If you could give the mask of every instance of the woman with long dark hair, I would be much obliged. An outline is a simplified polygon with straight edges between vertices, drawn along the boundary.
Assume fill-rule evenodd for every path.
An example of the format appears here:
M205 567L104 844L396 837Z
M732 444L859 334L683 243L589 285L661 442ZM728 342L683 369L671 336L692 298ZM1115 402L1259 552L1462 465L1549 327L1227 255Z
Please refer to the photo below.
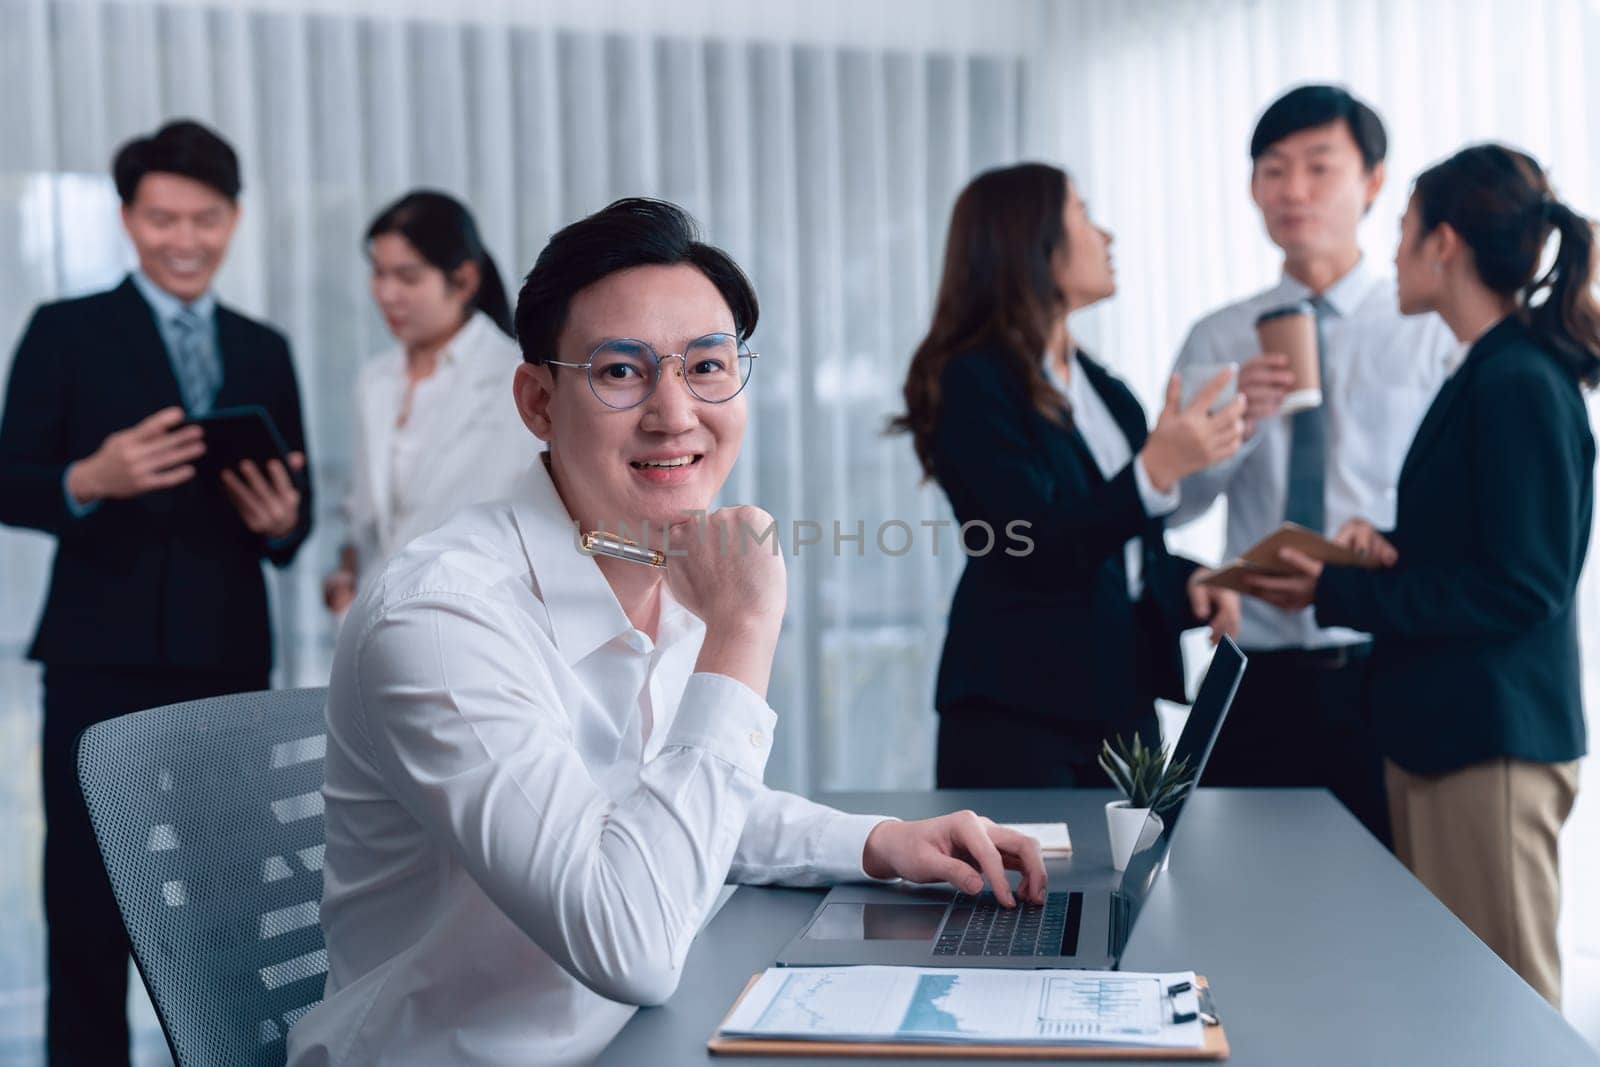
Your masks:
M355 595L358 580L410 539L433 528L459 508L505 495L534 454L511 397L511 379L521 355L514 341L506 290L467 207L444 193L419 189L380 211L365 234L374 298L397 345L366 364L358 376L351 485L344 504L349 533L336 571L324 580L324 602L335 615L344 612Z
M940 723L936 780L941 787L1102 786L1095 755L1110 734L1159 742L1155 698L1185 699L1178 633L1209 622L1215 636L1237 628L1236 594L1199 586L1200 566L1166 552L1161 517L1175 507L1177 480L1233 454L1241 441L1243 399L1217 405L1229 372L1216 375L1185 408L1175 379L1153 431L1128 386L1073 345L1067 315L1115 293L1109 234L1095 225L1067 174L1051 165L1026 164L985 172L965 187L954 208L933 321L911 364L904 389L907 411L893 426L910 433L924 474L940 483L967 535L968 560L951 609L935 697Z
M1582 392L1600 382L1600 306L1592 289L1596 267L1594 224L1557 199L1537 161L1521 152L1490 143L1465 149L1419 176L1402 223L1396 262L1400 309L1410 315L1436 310L1462 344L1465 354L1418 429L1399 479L1395 528L1382 534L1360 519L1347 524L1338 537L1387 565L1376 571L1319 565L1295 553L1285 556L1300 572L1295 578L1255 580L1253 592L1283 608L1315 604L1318 623L1353 627L1374 634L1370 696L1376 737L1383 756L1396 852L1421 881L1548 1000L1558 1004L1560 991L1558 834L1576 798L1578 760L1586 750L1575 592L1591 534L1595 450ZM1540 265L1552 237L1557 245L1549 268Z

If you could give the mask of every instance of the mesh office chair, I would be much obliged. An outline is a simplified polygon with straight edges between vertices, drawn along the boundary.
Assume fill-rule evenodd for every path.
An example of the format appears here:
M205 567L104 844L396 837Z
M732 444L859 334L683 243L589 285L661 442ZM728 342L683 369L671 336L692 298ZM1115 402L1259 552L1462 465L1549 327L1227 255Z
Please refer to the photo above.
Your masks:
M137 712L91 726L81 737L77 753L77 776L138 966L179 1067L282 1065L288 1028L321 999L327 960L319 919L324 839L322 794L325 688L230 695Z

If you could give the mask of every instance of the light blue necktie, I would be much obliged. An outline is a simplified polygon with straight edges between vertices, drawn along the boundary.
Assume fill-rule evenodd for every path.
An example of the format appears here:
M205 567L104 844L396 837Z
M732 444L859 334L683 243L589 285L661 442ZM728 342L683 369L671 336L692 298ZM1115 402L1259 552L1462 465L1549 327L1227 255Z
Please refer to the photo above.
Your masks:
M177 369L180 389L186 410L191 415L202 415L210 411L221 381L221 372L211 329L202 317L189 308L181 308L173 318L176 336L174 360Z
M1324 320L1331 310L1324 299L1317 297L1311 300L1316 314L1319 379L1323 387L1324 403L1290 416L1291 445L1289 455L1286 500L1284 519L1325 535L1326 429L1325 410L1326 396Z

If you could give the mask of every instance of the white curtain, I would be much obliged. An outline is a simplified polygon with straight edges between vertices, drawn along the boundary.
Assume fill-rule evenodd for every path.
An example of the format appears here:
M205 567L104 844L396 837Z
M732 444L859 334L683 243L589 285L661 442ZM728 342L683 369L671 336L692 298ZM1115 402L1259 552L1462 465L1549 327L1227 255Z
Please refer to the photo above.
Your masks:
M1600 2L1575 0L1097 0L1056 6L1050 36L1062 61L1051 69L1057 149L1082 186L1096 217L1113 230L1122 290L1115 299L1084 315L1080 332L1132 385L1153 412L1183 335L1202 313L1274 283L1281 264L1248 197L1250 132L1263 107L1289 87L1308 81L1342 82L1380 111L1389 132L1388 181L1362 228L1362 247L1389 273L1412 177L1468 142L1495 139L1523 146L1543 162L1562 196L1591 218L1600 211ZM1600 762L1586 761L1578 804L1563 836L1565 1011L1590 1040L1600 1045ZM1592 552L1580 592L1585 694L1593 738L1600 700L1600 581ZM1168 536L1172 546L1215 561L1221 549L1221 504L1210 516ZM1202 641L1189 658L1191 670L1202 662Z
M542 6L487 8L457 20L266 4L239 9L179 3L5 0L7 97L24 101L0 132L1 240L21 253L0 265L0 334L14 338L35 302L112 283L130 262L105 169L116 144L177 114L213 123L238 147L245 169L242 228L218 284L224 298L277 324L291 336L301 376L319 492L317 535L276 590L281 682L310 685L325 675L330 634L316 590L340 537L334 507L346 479L350 383L362 359L390 343L368 299L359 235L379 206L414 185L442 187L469 202L512 289L551 231L623 194L656 194L682 203L751 271L763 303L751 436L725 499L763 503L783 522L818 521L824 541L797 558L775 705L790 712L774 773L797 788L920 782L927 756L903 745L836 743L832 734L910 734L928 705L927 652L954 561L909 556L902 566L879 567L847 537L864 522L869 557L878 520L934 515L937 494L918 488L908 444L878 437L895 410L905 357L924 321L944 217L955 191L975 169L1017 158L1022 138L1028 4L1016 4L1002 36L967 6L949 4L940 29L894 38L881 17L853 26L843 4L803 34L791 14L788 37L763 35L747 16L743 35L635 29L623 16L652 10L648 5L616 5L616 26L543 17ZM23 646L42 593L47 541L7 531L2 563L8 610L0 637L13 655ZM901 14L926 19L925 5L905 5ZM846 537L834 556L833 521Z
M131 263L107 170L116 145L176 115L212 123L237 147L245 171L241 229L217 285L224 300L275 323L290 336L300 377L319 496L316 531L291 570L272 579L280 685L324 683L332 638L317 588L341 538L335 507L347 475L352 380L363 359L391 343L369 300L360 235L379 207L415 185L442 187L469 203L512 290L552 231L624 194L658 195L683 204L750 272L762 300L749 437L723 501L760 503L777 517L787 547L794 531L822 538L790 561L790 605L770 698L782 720L768 781L792 789L923 786L931 782L932 676L959 556L918 551L886 558L875 545L880 522L945 518L942 497L919 484L909 442L880 434L898 404L905 363L928 314L945 220L956 190L978 169L1015 160L1040 121L1027 107L1040 4L940 2L438 4L252 2L239 6L164 0L0 0L0 279L0 372L34 304L111 285ZM21 661L43 594L52 542L31 532L0 531L0 730L13 771L0 776L0 847L13 859L0 873L0 1060L35 1055L42 981L38 902L37 671Z

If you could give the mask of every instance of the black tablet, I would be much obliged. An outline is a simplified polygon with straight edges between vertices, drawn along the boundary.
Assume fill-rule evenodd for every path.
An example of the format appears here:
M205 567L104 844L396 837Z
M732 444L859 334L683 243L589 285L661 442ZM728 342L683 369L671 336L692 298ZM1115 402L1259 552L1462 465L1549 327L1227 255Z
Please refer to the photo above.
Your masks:
M289 464L289 451L269 412L261 406L241 406L220 409L188 419L184 425L197 425L203 428L205 452L195 463L198 477L213 481L224 469L235 470L242 461L248 459L254 462L265 477L267 461L278 458L293 478L295 473Z

